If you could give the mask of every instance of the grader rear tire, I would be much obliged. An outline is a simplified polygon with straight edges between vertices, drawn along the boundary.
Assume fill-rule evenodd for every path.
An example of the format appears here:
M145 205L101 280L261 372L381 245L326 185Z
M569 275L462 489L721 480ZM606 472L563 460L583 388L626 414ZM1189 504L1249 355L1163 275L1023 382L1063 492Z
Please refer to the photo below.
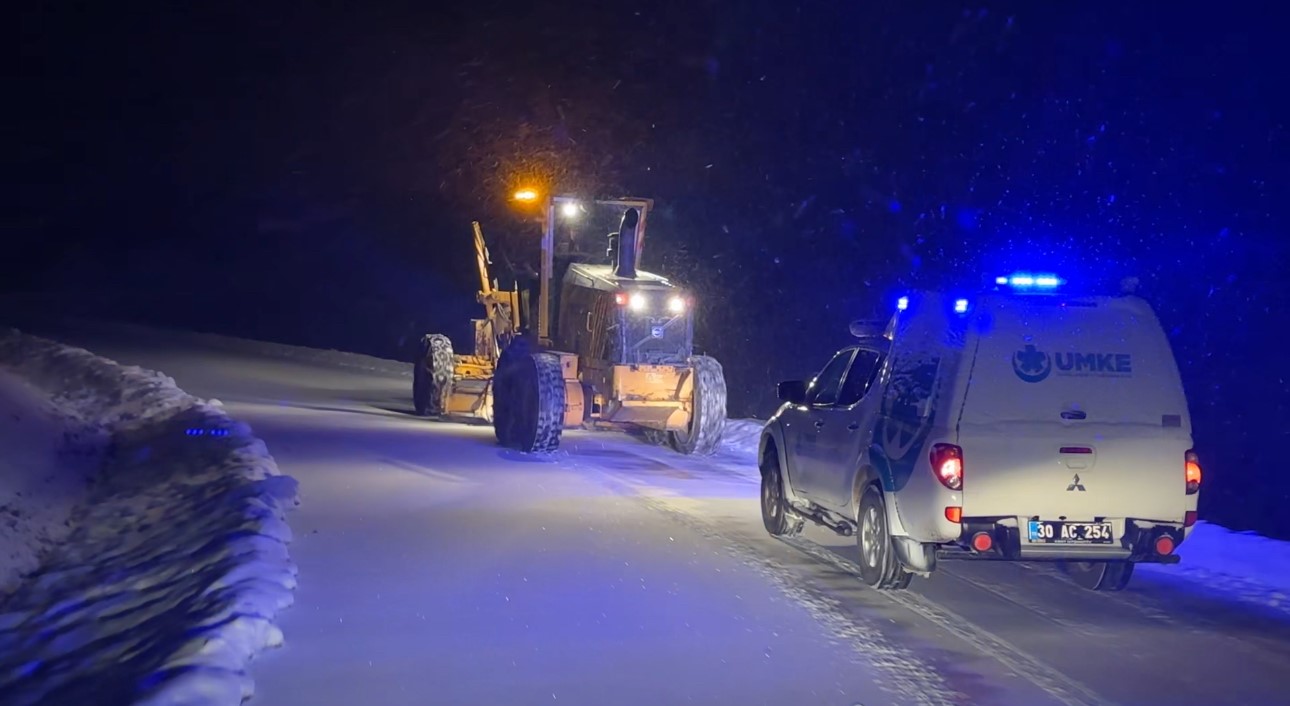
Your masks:
M493 421L496 436L501 445L524 452L549 452L558 448L562 432L565 407L565 386L558 356L534 350L525 339L517 339L501 353L494 380Z
M413 374L413 396L414 410L418 416L429 416L443 415L452 392L452 379L454 363L454 357L451 340L440 334L427 334L422 338L417 359L414 363Z
M671 447L682 454L712 455L719 446L725 425L727 409L727 391L722 366L715 359L705 356L692 356L690 362L695 378L693 411L689 426L686 430L668 434Z

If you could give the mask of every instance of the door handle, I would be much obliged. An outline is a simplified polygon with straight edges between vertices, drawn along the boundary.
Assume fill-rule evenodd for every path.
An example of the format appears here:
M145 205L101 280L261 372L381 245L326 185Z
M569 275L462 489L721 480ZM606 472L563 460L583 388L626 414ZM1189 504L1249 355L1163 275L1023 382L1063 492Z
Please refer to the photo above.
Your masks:
M858 430L860 425L859 426L858 422L854 422L850 424L849 424L847 428L850 431L854 431Z
M819 429L823 427L824 425L824 421L820 420L818 420L814 422L814 424L815 428Z

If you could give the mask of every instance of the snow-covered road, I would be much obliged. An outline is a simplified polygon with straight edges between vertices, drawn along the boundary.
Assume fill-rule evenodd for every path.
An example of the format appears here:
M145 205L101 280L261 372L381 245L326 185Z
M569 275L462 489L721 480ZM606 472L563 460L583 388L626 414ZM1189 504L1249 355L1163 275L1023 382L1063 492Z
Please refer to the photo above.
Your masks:
M618 434L571 432L557 455L533 458L499 449L488 427L441 423L410 417L409 380L401 366L321 355L286 358L271 349L218 345L210 339L105 327L34 329L125 363L162 370L192 395L218 399L267 443L282 470L300 481L301 508L290 516L299 581L295 604L281 618L287 646L256 661L257 704L653 704L668 703L751 704L1284 704L1284 668L1290 661L1290 619L1165 573L1141 571L1130 591L1113 596L1082 591L1045 566L980 563L950 565L909 593L892 596L868 590L846 571L853 543L812 529L792 544L770 538L760 526L755 468L742 456L690 459Z

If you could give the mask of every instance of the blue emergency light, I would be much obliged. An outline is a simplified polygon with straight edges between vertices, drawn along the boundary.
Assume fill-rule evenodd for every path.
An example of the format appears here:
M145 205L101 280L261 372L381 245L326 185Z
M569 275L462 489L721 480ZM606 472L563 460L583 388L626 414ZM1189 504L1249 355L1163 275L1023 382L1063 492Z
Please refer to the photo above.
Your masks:
M1056 289L1065 283L1064 279L1052 274L1013 273L1007 276L998 276L995 281L997 285L1010 287L1015 290L1024 291L1042 291Z

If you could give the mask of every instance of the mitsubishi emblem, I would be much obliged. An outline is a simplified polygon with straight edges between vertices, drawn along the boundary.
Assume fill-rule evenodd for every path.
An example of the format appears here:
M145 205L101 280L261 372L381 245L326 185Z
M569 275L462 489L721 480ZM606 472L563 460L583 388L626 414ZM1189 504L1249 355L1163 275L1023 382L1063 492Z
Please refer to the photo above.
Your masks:
M1076 473L1073 478L1071 484L1065 489L1069 492L1074 491L1085 492L1086 490L1084 486L1081 482L1080 476Z

